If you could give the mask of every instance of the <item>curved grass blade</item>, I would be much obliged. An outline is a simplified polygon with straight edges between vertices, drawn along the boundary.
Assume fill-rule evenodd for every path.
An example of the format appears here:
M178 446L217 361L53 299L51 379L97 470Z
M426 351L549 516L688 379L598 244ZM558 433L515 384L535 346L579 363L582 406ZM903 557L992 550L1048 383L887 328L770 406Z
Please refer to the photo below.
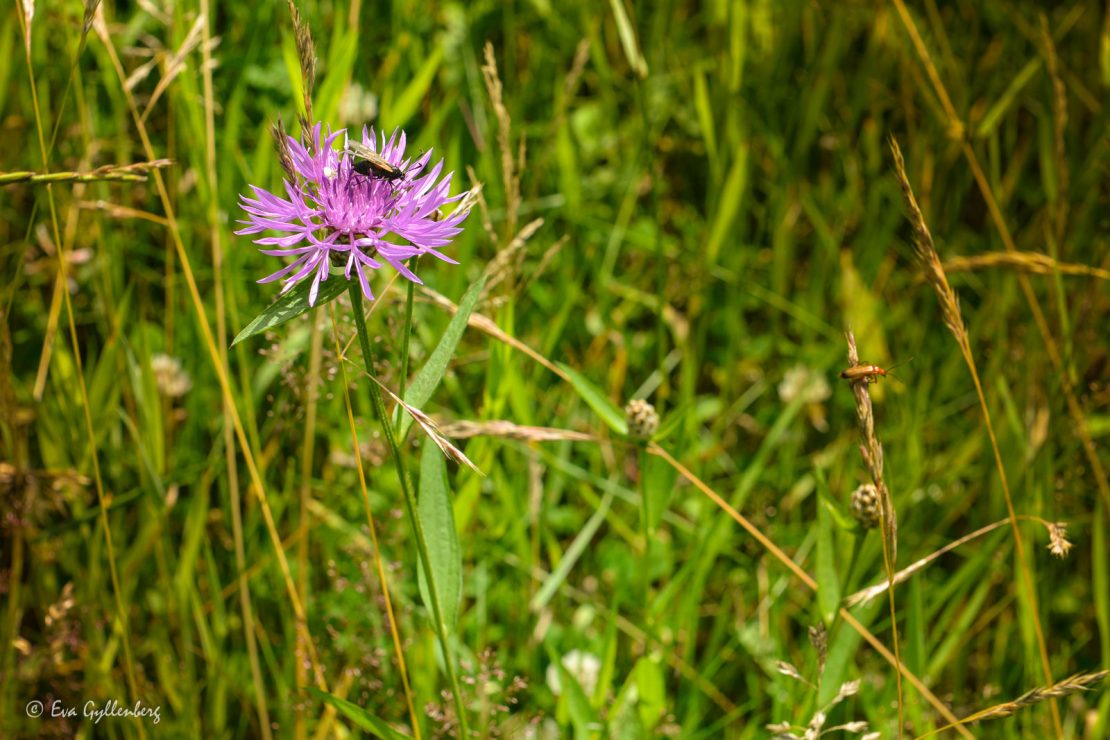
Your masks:
M309 294L312 281L308 280L299 283L260 313L236 336L231 345L232 347L245 340L268 330L306 312L314 306L309 306ZM329 279L320 283L315 307L319 308L335 298L347 289L349 283L340 275L331 275Z
M361 728L384 740L403 740L409 736L395 730L382 720L372 715L357 705L311 686L306 688L309 694L330 705Z
M627 423L624 412L615 404L598 388L582 374L562 362L557 365L564 371L569 378L572 385L579 395L602 420L613 430L623 435L627 435L628 431Z

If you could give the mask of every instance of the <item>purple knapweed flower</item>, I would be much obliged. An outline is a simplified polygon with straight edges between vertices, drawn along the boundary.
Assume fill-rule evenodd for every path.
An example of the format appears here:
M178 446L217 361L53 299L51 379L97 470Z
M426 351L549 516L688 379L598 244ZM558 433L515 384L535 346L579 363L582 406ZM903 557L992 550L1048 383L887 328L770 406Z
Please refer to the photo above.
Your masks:
M257 282L264 283L284 279L283 293L302 280L312 278L308 303L315 305L320 283L328 279L331 265L343 265L345 278L350 281L354 272L367 299L374 300L366 270L377 270L387 263L412 282L423 282L403 262L422 253L456 265L456 261L438 251L456 236L470 209L463 206L444 216L439 208L466 197L467 193L448 195L453 172L438 180L444 161L425 169L433 153L429 150L415 160L405 159L406 135L397 131L386 141L383 134L379 141L373 129L363 129L361 142L404 174L394 179L354 171L355 158L348 150L336 151L332 145L347 134L342 130L323 136L320 124L315 124L308 147L287 136L294 179L285 179L285 198L252 185L253 198L241 195L241 206L249 217L236 235L257 234L269 231L283 232L281 236L263 236L254 240L264 255L295 257L292 263ZM395 243L390 236L408 243Z

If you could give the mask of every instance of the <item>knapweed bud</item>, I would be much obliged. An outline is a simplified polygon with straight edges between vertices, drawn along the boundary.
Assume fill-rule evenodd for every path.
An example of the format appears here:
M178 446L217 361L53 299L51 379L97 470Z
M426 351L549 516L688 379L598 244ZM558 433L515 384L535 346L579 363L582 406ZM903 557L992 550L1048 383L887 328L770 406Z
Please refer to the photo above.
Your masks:
M863 484L853 491L850 502L852 514L858 523L865 529L874 529L880 522L879 498L878 492L874 484Z
M625 409L627 423L630 436L645 439L649 439L659 428L659 418L654 406L642 399L634 399L628 403Z

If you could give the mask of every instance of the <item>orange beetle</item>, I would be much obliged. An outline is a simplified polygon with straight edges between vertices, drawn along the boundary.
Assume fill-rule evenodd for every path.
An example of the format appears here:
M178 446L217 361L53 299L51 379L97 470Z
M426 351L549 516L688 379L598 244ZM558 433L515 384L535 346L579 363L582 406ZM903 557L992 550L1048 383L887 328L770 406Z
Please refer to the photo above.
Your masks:
M860 363L841 372L839 376L852 382L861 382L865 384L877 382L880 377L887 377L888 371L882 367L874 364L866 363Z

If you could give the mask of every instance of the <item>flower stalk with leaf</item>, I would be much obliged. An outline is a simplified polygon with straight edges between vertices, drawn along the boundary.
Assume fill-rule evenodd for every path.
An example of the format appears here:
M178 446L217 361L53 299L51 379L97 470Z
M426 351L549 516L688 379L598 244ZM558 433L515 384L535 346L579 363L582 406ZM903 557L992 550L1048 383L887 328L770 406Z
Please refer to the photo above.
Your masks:
M412 324L412 286L423 283L412 269L417 257L427 254L454 265L458 263L442 252L459 233L473 203L466 192L450 195L452 172L442 177L443 160L430 167L431 150L415 158L406 157L407 136L397 131L388 139L364 128L359 149L371 152L399 175L387 177L372 168L361 167L342 130L325 133L319 122L307 130L304 143L280 133L276 137L285 178L283 196L252 185L252 196L240 196L246 217L236 234L253 236L263 254L292 260L258 282L283 281L282 297L251 322L235 339L236 343L334 299L347 290L366 371L372 382L366 383L374 413L391 452L409 523L416 542L427 603L443 653L461 733L467 735L465 705L450 642L458 607L460 571L456 541L453 556L445 559L443 543L437 540L431 548L418 500L400 448L408 425L392 423L373 369L379 360L365 321L364 300L375 300L370 278L387 264L410 281L402 348L406 356ZM399 407L412 415L443 451L456 449L442 444L436 430L422 422L417 406L426 401L443 373L481 288L480 284L471 289L432 357L410 388L395 396ZM426 475L421 471L421 497L423 505ZM402 359L403 373L407 373L407 357ZM429 483L445 491L443 483Z

